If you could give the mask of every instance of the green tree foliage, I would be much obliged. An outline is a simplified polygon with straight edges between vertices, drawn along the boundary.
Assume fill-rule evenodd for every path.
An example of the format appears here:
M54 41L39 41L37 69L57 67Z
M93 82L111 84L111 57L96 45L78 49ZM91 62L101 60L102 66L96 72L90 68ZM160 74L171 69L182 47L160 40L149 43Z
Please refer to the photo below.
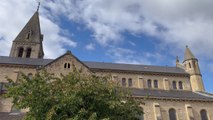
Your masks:
M137 120L139 116L143 114L142 110L140 107L141 102L132 98L128 92L115 84L109 77L100 77L93 75L84 75L80 72L76 70L65 76L57 77L44 71L37 74L31 79L26 76L27 75L22 74L20 78L15 82L10 79L8 79L10 86L6 95L6 97L12 97L15 106L20 109L29 109L29 112L26 114L25 119L30 120Z

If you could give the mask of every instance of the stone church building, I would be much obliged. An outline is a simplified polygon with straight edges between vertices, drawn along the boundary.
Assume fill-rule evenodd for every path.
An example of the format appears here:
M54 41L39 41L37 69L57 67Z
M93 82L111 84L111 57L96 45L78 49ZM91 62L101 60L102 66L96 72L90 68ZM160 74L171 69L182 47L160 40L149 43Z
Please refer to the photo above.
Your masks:
M141 105L144 112L144 116L141 116L141 120L213 120L213 94L207 93L204 88L202 77L199 67L198 59L193 54L187 46L186 48L184 58L184 60L181 64L177 58L176 62L176 66L162 66L140 65L111 63L95 62L89 62L81 61L70 52L67 52L55 59L44 59L44 54L42 42L43 42L43 36L41 33L39 19L39 13L37 10L25 26L14 40L11 49L9 56L0 56L0 112L13 112L14 110L11 98L6 99L1 96L7 91L5 87L7 83L5 77L8 76L14 80L16 80L20 72L27 74L30 77L37 73L41 67L47 70L47 71L56 75L65 74L69 73L72 69L72 63L78 68L81 69L85 72L91 72L100 75L104 75L111 74L113 79L117 81L122 87L129 87L134 98L141 99L145 102L145 105Z

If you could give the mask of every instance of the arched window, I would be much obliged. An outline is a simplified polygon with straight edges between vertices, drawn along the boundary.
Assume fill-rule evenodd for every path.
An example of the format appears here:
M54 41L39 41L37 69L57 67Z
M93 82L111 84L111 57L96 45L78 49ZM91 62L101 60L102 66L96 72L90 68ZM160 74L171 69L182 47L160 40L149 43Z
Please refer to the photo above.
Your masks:
M30 73L29 72L28 77L31 81L33 76L33 75L34 74Z
M158 88L158 80L154 80L154 88Z
M208 120L207 111L203 109L203 110L200 111L201 119L202 120Z
M191 63L189 63L189 68L191 68Z
M128 80L128 86L131 87L132 87L132 79L130 77Z
M176 111L176 110L172 108L170 109L169 110L169 120L177 120Z
M70 63L68 63L68 68L70 68Z
M31 48L27 48L26 57L26 58L30 58L31 54L31 50L32 52Z
M67 63L65 63L64 66L64 68L67 68Z
M177 89L176 81L173 81L172 83L173 89Z
M152 88L152 81L149 79L147 82L147 84L148 88Z
M32 30L28 31L27 36L26 34L26 39L29 39L32 35Z
M14 105L13 105L11 111L13 113L20 113L22 111L19 109Z
M22 57L23 56L24 48L22 47L20 47L18 51L18 57Z
M122 78L122 86L125 87L126 85L126 79L124 78Z
M182 91L183 87L183 82L181 81L179 81L178 85L179 83L179 89L181 89Z

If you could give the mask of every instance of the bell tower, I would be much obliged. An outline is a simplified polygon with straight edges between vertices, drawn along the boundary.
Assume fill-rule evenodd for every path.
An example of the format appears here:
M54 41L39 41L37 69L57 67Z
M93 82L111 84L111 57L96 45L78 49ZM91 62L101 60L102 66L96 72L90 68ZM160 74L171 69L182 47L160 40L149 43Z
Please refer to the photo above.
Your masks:
M187 71L190 75L190 80L191 86L193 91L205 91L204 89L202 77L199 67L198 60L199 59L195 58L195 57L191 51L188 47L187 45L186 47L185 54L183 63L186 73Z
M43 41L43 35L41 34L39 18L39 14L38 9L30 19L28 22L21 31L18 35L13 42L12 47L10 53L10 57L14 57L29 58L43 58L44 55L42 43Z

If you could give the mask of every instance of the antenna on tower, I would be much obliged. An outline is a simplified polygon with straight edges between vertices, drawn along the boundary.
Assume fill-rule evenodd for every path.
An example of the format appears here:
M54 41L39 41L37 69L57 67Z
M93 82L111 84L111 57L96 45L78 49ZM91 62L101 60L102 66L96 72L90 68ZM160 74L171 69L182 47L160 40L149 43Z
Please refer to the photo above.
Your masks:
M38 11L39 11L40 6L40 2L38 2L37 12Z

